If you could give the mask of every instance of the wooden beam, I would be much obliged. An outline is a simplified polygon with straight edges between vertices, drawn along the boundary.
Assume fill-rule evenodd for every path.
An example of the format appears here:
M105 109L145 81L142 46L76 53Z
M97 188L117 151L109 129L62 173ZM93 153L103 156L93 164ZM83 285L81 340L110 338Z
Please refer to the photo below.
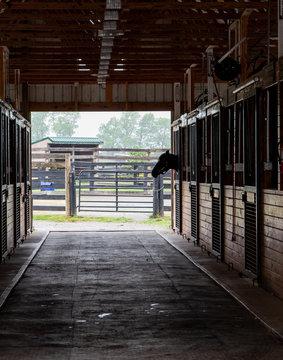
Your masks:
M90 10L105 9L105 0L97 0L94 2L75 2L71 1L67 2L50 1L46 2L30 1L28 3L24 2L18 2L14 1L10 4L0 2L0 9L3 9L7 11L12 10L48 10L52 11L65 10ZM193 4L190 2L181 2L176 3L171 1L163 1L162 4L163 8L170 9L188 10L195 9L206 10L213 9L217 10L236 9L236 8L245 9L251 7L251 3L244 1L235 2L234 0L230 0L223 2L216 1L204 2L194 2ZM137 2L134 0L128 0L123 6L123 10L134 9L134 10L157 9L160 11L160 2L149 2L146 0ZM253 1L252 6L256 9L267 9L267 2Z
M173 102L136 102L132 103L120 102L102 102L100 103L78 103L78 111L173 111ZM48 102L42 103L44 102L30 102L30 111L73 111L74 107L73 103Z

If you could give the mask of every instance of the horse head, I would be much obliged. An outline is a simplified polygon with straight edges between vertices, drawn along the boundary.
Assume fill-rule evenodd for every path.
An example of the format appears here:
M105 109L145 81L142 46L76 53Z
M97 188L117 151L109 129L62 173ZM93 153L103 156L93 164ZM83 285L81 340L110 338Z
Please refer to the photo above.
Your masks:
M165 153L161 154L158 161L154 167L152 171L152 175L155 179L158 175L166 173L169 169L173 169L178 170L178 156L173 154L170 154L168 149Z

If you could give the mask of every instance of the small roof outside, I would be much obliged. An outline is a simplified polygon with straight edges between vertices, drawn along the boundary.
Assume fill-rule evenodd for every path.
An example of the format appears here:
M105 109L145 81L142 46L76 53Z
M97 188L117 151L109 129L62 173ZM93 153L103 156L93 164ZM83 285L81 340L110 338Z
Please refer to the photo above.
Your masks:
M103 143L104 142L100 139L96 137L46 137L39 140L33 142L32 144L35 144L45 140L49 139L51 143L56 144L81 144L98 145Z

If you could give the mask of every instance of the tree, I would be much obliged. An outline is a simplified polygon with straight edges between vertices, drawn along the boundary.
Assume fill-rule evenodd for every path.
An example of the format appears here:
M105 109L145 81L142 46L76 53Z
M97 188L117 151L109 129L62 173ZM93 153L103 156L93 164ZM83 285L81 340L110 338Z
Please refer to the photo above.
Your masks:
M97 136L104 141L104 147L123 148L170 148L170 120L165 118L160 118L156 119L152 113L144 115L142 118L139 113L133 112L124 112L119 120L113 116L106 124L102 124L99 128L99 132Z
M81 115L77 112L61 112L57 113L50 113L51 115L49 118L50 123L52 127L53 132L58 136L71 136L74 134L75 130L78 126L77 122L80 116Z
M32 141L33 142L43 138L47 136L49 130L47 122L47 114L49 113L43 112L32 112L31 115L32 131L31 129Z
M54 134L56 136L72 136L78 126L77 122L80 116L79 112L34 112L31 114L32 134L32 142Z

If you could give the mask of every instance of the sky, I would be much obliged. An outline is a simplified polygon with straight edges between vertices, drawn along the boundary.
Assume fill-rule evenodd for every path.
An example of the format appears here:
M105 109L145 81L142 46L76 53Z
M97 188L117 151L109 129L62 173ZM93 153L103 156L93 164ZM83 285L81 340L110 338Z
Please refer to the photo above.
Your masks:
M107 123L111 117L121 118L122 112L117 112L113 111L111 112L80 112L80 119L78 122L79 127L76 130L73 136L78 137L96 137L101 124ZM153 113L156 118L163 117L170 119L171 113L168 111L162 111L158 112L155 111L151 112L138 112L142 116L148 113Z

